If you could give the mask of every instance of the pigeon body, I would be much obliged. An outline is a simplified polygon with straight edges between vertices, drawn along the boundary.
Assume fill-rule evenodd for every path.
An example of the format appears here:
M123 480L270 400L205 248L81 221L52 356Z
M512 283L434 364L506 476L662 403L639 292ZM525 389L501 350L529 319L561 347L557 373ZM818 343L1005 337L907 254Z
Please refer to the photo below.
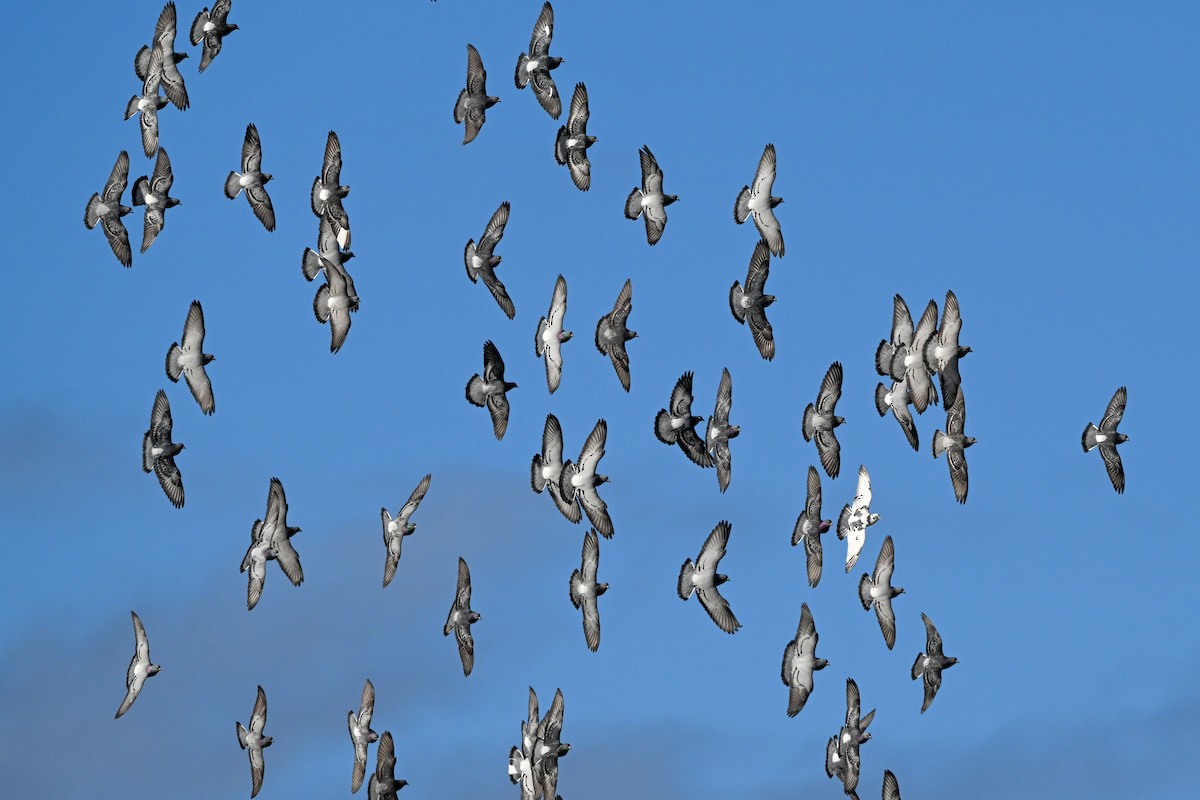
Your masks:
M474 644L470 626L481 619L481 615L471 609L471 581L468 567L464 559L460 557L458 561L457 581L455 598L443 629L444 637L454 632L462 665L464 676L470 676L474 663Z
M159 147L159 131L158 112L170 103L167 98L159 94L161 75L159 71L153 70L144 80L142 94L133 96L127 105L125 113L126 120L138 115L142 142L145 155L149 158L154 156Z
M847 709L845 723L839 732L837 743L837 751L840 757L845 760L845 768L842 774L844 792L849 795L853 795L858 783L860 771L860 746L871 738L871 734L867 732L867 728L873 719L875 710L860 718L860 699L859 690L855 681L847 678L846 689Z
M360 299L355 292L352 279L344 266L334 266L332 262L324 261L326 282L318 290L314 297L313 308L315 317L320 324L329 323L331 336L330 353L337 353L344 344L351 326L350 313L359 309Z
M775 344L772 327L766 316L765 309L777 299L772 295L764 294L765 283L769 274L770 251L765 240L760 240L752 254L744 287L736 280L730 289L729 298L730 309L734 317L739 323L748 324L757 348L763 359L772 360L775 353Z
M522 89L530 84L539 103L553 119L558 119L561 114L561 100L550 71L561 65L562 58L549 56L548 51L553 36L554 16L550 2L545 2L533 29L528 53L519 54L515 71L514 80L517 89Z
M800 620L795 638L786 645L782 665L782 681L789 688L788 717L794 717L802 710L813 689L813 671L824 669L829 664L826 659L815 657L815 650L819 639L811 612L807 604L803 602Z
M834 362L827 371L820 388L815 404L809 404L803 412L802 431L805 441L815 441L821 463L827 475L831 478L836 478L840 472L840 444L833 429L844 423L844 419L833 414L841 394L843 373L841 362Z
M409 521L427 492L431 481L431 474L426 474L421 480L395 518L391 516L386 508L381 508L381 517L383 532L383 540L387 551L383 583L384 587L388 586L394 577L401 556L402 544L404 537L412 534L418 525Z
M267 560L275 560L293 585L298 587L303 581L303 572L298 554L291 543L291 537L300 532L300 528L287 526L287 503L283 485L277 477L270 480L265 517L261 520L256 520L252 528L251 544L246 553L240 568L240 572L249 572L247 601L249 611L256 606L261 596L265 582Z
M129 267L133 264L128 232L120 218L131 212L132 208L121 203L121 199L128 181L129 161L127 151L121 150L102 192L92 195L85 209L84 222L89 231L100 224L114 254L123 266Z
M575 87L570 106L567 125L561 126L556 137L555 148L555 157L558 164L567 166L573 182L580 191L588 191L590 187L590 162L586 151L597 141L597 137L588 135L586 129L589 114L587 90L583 83L578 83Z
M821 535L827 532L831 525L831 520L821 519L822 492L819 474L811 464L808 469L807 478L806 500L804 509L798 517L794 527L791 542L793 547L803 541L805 547L807 576L809 585L815 588L819 583L822 572L823 552Z
M915 329L906 303L900 295L896 294L893 299L893 321L890 339L881 341L876 351L876 370L881 375L888 375L895 381L904 382L909 397L919 413L923 413L929 405L937 403L937 393L925 364L923 352L926 344L937 330L937 307L934 301L930 301Z
M535 337L535 354L544 358L549 393L553 394L560 385L563 365L561 345L572 338L573 332L564 330L564 320L567 307L567 284L561 273L557 278L548 315L540 318Z
M167 151L163 148L158 151L155 167L150 177L143 176L135 180L132 191L132 206L145 205L144 232L141 252L145 252L155 240L165 225L165 210L181 204L179 199L168 196L173 183L173 174Z
M1113 488L1119 493L1123 493L1125 486L1125 478L1122 461L1117 450L1118 445L1128 440L1128 436L1116 430L1122 420L1127 400L1127 390L1123 385L1115 392L1108 405L1098 428L1089 422L1082 435L1082 446L1085 453L1098 446Z
M582 610L583 628L587 645L592 652L597 651L600 641L600 623L597 598L608 590L608 583L597 583L599 552L597 532L593 529L586 534L583 543L581 567L571 573L569 585L569 596L574 608Z
M114 717L119 718L129 710L139 695L147 679L156 675L161 670L161 666L151 663L149 651L148 638L142 623L136 612L130 611L135 633L135 652L127 669L126 682L126 694Z
M714 466L707 447L694 428L705 418L691 414L693 373L689 370L680 377L672 391L668 409L661 409L655 417L655 436L661 442L668 445L677 444L690 461L702 467Z
M351 789L353 794L359 790L366 774L367 750L369 744L378 741L379 735L370 727L375 701L375 691L372 682L367 678L363 688L359 712L357 716L352 710L348 712L348 728L354 750L354 763Z
M206 373L205 366L215 360L215 356L203 352L205 329L203 310L199 301L193 301L188 312L180 342L173 343L167 351L165 366L167 377L176 383L181 376L185 377L188 387L204 414L211 415L215 410L215 402L210 380Z
M958 391L961 381L958 364L959 359L971 352L971 348L959 345L959 336L962 325L959 303L953 291L948 291L943 308L941 324L938 330L925 342L922 353L926 368L930 374L937 372L939 376L943 402L952 402Z
M354 252L342 250L330 220L322 215L319 221L318 249L305 248L302 259L302 274L310 282L323 272L327 273L332 269L339 269L346 280L348 294L356 296L353 279L346 268L346 262L354 257ZM357 310L356 306L350 310Z
M875 392L875 400L876 408L881 417L887 414L890 409L910 445L915 451L919 449L919 439L917 430L909 408L911 402L908 385L906 379L892 382L890 390L882 383L878 383Z
M861 466L858 475L856 494L852 502L845 505L839 517L837 531L838 538L847 542L846 572L850 571L856 563L865 541L866 528L879 521L880 515L870 512L872 494L870 478L865 466Z
M328 221L333 229L340 249L348 249L351 245L350 222L341 200L349 194L350 187L339 184L342 165L342 157L339 138L335 131L328 131L321 174L314 179L311 192L311 208L315 215Z
M173 458L185 448L184 444L172 442L172 418L169 403L165 391L160 389L156 395L152 410L149 429L143 435L143 454L142 465L144 472L154 472L165 494L176 508L181 508L184 504L184 490L180 473Z
M560 485L560 478L563 468L563 438L560 423L555 415L548 413L544 427L541 453L533 456L531 467L531 486L534 492L540 493L544 490L549 494L556 507L570 522L577 523L582 519L582 512L577 502L565 500Z
M957 658L948 658L944 655L942 638L929 618L922 612L922 617L926 630L926 651L918 654L912 668L911 675L913 681L922 676L924 687L924 700L921 709L922 714L929 708L940 688L942 680L941 672L959 662Z
M891 605L892 599L906 591L902 588L892 586L891 580L894 569L894 544L890 534L884 540L872 575L863 574L860 579L858 591L864 610L868 610L874 606L878 622L886 644L889 650L894 647L896 634L895 616Z
M678 581L678 594L685 602L695 590L702 606L716 625L727 634L735 633L741 626L717 587L729 580L728 576L716 572L720 561L724 557L732 525L726 521L720 521L708 536L695 563L689 558L682 565Z
M627 322L632 309L631 290L631 281L627 279L617 299L611 312L601 317L597 323L594 340L597 349L600 353L609 357L620 382L626 392L630 391L630 381L629 358L626 349L626 342L638 336L637 332L628 329Z
M494 249L501 239L509 217L510 205L506 200L499 206L490 219L478 244L469 239L464 251L464 261L468 277L473 283L481 279L507 317L512 320L515 315L515 306L508 294L504 285L496 276L494 271L501 261L501 257L493 253Z
M249 204L253 212L267 231L274 231L276 222L272 203L264 185L273 179L272 174L261 172L262 158L262 150L261 141L256 126L252 123L247 126L242 149L241 165L242 173L231 171L226 179L224 190L227 197L233 199L244 190Z
M612 538L614 528L605 503L598 495L597 488L609 480L608 476L597 474L598 465L605 452L607 425L605 419L599 419L586 440L576 464L566 460L559 475L559 489L564 502L573 504L577 498L590 523L606 538Z
M732 401L732 384L730 372L725 367L719 386L713 415L708 420L706 434L706 446L712 461L716 468L719 488L722 493L727 489L731 479L731 455L728 441L740 435L740 426L730 425L729 418Z
M506 431L510 409L506 394L509 390L516 388L518 384L506 381L504 376L505 366L498 350L491 340L485 342L483 351L484 369L482 378L477 372L468 382L465 393L467 401L478 407L487 407L491 416L495 438L501 440Z
M829 737L826 748L825 770L829 778L837 778L845 784L849 775L850 768L848 759L840 754L837 737ZM854 800L859 800L855 790L847 790L845 793ZM857 784L857 773L855 773L855 784Z
M662 190L663 173L648 146L643 146L639 152L642 177L641 190L635 187L628 196L625 207L625 216L631 220L635 220L640 216L644 216L647 240L651 246L656 245L663 235L667 221L665 207L679 200L678 195L665 195Z
M409 783L405 780L396 780L395 775L395 769L396 761L393 738L390 731L385 731L380 739L377 751L377 763L375 771L371 776L368 785L368 800L397 800L399 791Z
M267 703L264 691L260 685L257 690L256 701L252 711L248 729L238 722L236 726L239 744L243 750L247 750L250 762L252 785L251 799L261 790L265 768L263 749L273 744L273 738L263 735L267 718Z
M155 78L160 82L169 100L180 110L186 110L189 105L188 95L182 76L177 67L178 62L188 58L187 52L174 52L174 44L177 31L177 14L174 2L167 2L163 8L156 24L154 39L150 46L143 46L136 55L134 63L137 76L144 81Z
M542 797L548 800L557 796L558 769L558 759L568 753L571 746L560 741L564 716L565 704L561 689L557 689L551 706L537 727L535 740L532 748L533 754L532 763L534 779L539 786Z
M238 30L238 25L228 23L227 18L231 8L231 0L216 0L211 10L206 7L195 17L189 32L189 40L193 46L203 43L202 55L198 71L204 72L220 52L223 44L223 38L233 31Z
M964 435L965 417L965 402L962 389L957 387L952 405L947 406L946 433L936 429L932 442L934 459L946 453L952 485L958 503L966 503L968 490L968 472L964 449L975 443L976 439Z
M744 186L735 201L734 216L736 224L743 224L751 215L762 240L766 242L772 255L779 257L784 256L784 243L779 223L774 214L774 209L783 202L783 198L771 196L776 173L776 152L773 144L767 144L760 159L752 187Z
M486 109L501 101L499 97L488 96L486 92L486 74L479 52L469 43L467 47L468 57L466 87L460 92L454 108L454 119L457 124L465 124L464 146L476 138L486 120Z

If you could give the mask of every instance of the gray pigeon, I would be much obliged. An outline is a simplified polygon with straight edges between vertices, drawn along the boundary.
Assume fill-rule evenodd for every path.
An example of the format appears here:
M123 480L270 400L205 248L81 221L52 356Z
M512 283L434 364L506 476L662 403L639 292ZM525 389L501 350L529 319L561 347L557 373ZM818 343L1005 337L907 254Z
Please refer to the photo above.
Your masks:
M838 747L838 741L836 737L830 737L827 742L826 751L825 768L828 778L836 777L845 784L848 776L849 766L848 759L842 756ZM859 800L855 790L849 790L845 793L854 800ZM857 775L854 782L857 783Z
M548 414L545 421L541 453L533 456L531 467L531 487L536 494L545 490L549 493L556 507L570 522L579 523L582 517L582 512L577 502L565 500L560 488L559 481L563 467L563 438L560 423L555 415Z
M734 219L737 224L743 224L751 215L761 238L769 245L771 254L781 258L784 254L784 244L780 227L773 210L777 206L783 202L783 198L771 196L772 188L776 173L776 154L774 145L769 143L765 148L755 175L753 186L744 186L736 199L734 209Z
M790 641L785 648L782 665L782 681L789 688L788 717L794 717L802 710L813 689L813 671L824 669L829 664L826 659L815 657L815 650L818 643L818 636L810 608L803 602L797 632L794 640Z
M944 656L942 638L929 618L922 612L922 617L926 630L926 651L918 654L912 668L911 675L913 681L922 676L924 687L924 700L921 709L922 714L926 711L933 701L941 685L941 672L959 662L957 658L948 658Z
M877 383L875 394L875 404L880 417L886 415L889 409L899 424L907 440L914 451L919 449L918 433L909 408L910 400L907 379L893 381L890 391L883 383Z
M366 679L362 693L358 716L352 710L348 712L348 727L354 750L354 764L352 776L352 793L357 792L361 786L366 773L367 753L368 745L379 740L378 734L370 728L375 702L375 690L371 681Z
M610 358L619 380L627 393L630 389L629 358L626 349L626 342L638 336L637 332L628 329L627 322L632 309L631 292L631 281L627 279L617 299L611 312L601 317L597 323L594 340L597 350Z
M552 395L560 385L563 365L561 345L572 338L573 332L564 330L564 320L567 307L567 285L563 276L559 273L554 289L548 315L540 318L535 337L535 354L544 358L548 389Z
M806 500L804 509L798 517L792 535L792 547L804 541L806 556L807 577L810 586L815 588L819 583L822 572L823 553L821 535L829 531L831 520L821 519L822 492L819 474L811 464L808 469Z
M1125 486L1125 479L1122 462L1117 449L1118 445L1129 439L1125 434L1117 432L1117 428L1123 417L1127 399L1126 387L1122 386L1114 394L1107 407L1099 428L1089 422L1085 428L1082 438L1082 446L1085 453L1098 446L1113 488L1119 493L1123 493Z
M558 119L561 114L561 100L550 72L561 64L562 58L548 56L548 50L553 36L554 16L550 2L545 2L533 29L528 53L519 54L514 77L516 88L521 89L530 84L539 103L553 119ZM553 800L552 796L546 800Z
M263 688L259 685L248 729L237 721L236 727L240 748L248 751L251 771L252 785L251 799L261 790L265 768L263 749L273 744L273 738L263 735L267 718L267 702Z
M661 409L655 417L655 436L661 442L668 445L677 444L687 457L694 463L702 467L713 467L713 462L708 453L708 449L695 430L696 426L705 419L701 416L693 415L691 411L693 372L687 371L679 378L671 394L669 405L669 409Z
M597 474L598 465L605 453L607 426L605 419L599 419L586 440L576 464L569 460L564 463L559 478L559 489L564 502L573 504L577 498L589 521L605 538L611 538L615 531L605 503L598 495L598 487L609 480L608 476Z
M127 669L126 684L126 694L116 713L114 718L119 718L129 710L139 695L147 679L154 676L160 672L162 666L151 663L149 651L148 638L142 622L136 613L131 611L135 634L135 652Z
M732 403L732 384L730 372L725 367L719 386L713 415L708 420L706 434L706 446L712 462L716 466L719 488L722 493L727 489L731 479L731 455L728 441L740 435L740 426L729 425L729 415Z
M184 504L184 490L180 473L173 458L186 447L182 444L172 442L172 417L166 393L160 389L156 395L152 410L149 429L144 433L142 451L143 455L142 462L144 473L154 471L165 494L176 508L181 508Z
M341 250L332 223L323 215L319 222L318 249L314 251L306 247L302 257L302 274L310 282L324 270L327 274L330 269L338 269L346 281L348 295L357 296L353 280L345 265L347 261L354 257L354 252ZM349 310L355 311L357 307Z
M167 98L158 94L161 80L161 71L153 68L150 73L144 80L142 94L133 96L127 105L125 119L129 119L135 115L139 115L139 123L144 152L148 158L154 156L159 147L159 133L158 112L170 102Z
M557 689L551 707L537 727L536 738L533 748L533 775L540 788L543 797L549 800L557 796L558 768L558 759L568 753L571 746L560 741L565 705L561 689Z
M481 278L507 317L512 320L515 315L515 307L502 282L495 276L494 269L501 263L501 257L494 254L494 249L501 239L509 217L510 205L506 200L499 207L492 216L478 244L472 239L468 241L464 251L464 261L468 276L473 283Z
M583 83L578 83L575 87L570 106L567 125L560 127L555 141L555 157L558 164L567 165L572 179L577 188L584 192L590 189L590 162L586 151L597 141L597 137L588 135L586 129L589 114L587 90Z
M331 336L330 353L337 353L344 344L351 326L350 312L356 311L360 304L360 299L355 293L352 279L343 265L332 269L325 269L326 281L318 290L314 297L313 307L315 318L322 324L329 323Z
M881 517L876 513L870 513L870 506L872 499L872 491L869 473L861 464L857 479L856 494L851 503L845 505L839 517L837 528L838 540L847 540L847 556L845 569L847 573L852 569L858 558L865 541L866 529L879 521Z
M882 791L882 800L901 800L897 779L891 771L885 769Z
M851 795L856 789L860 772L860 746L871 738L871 734L866 729L874 718L875 709L860 719L860 697L856 682L848 677L846 687L847 710L845 725L839 730L838 745L838 752L846 762L846 768L843 777L844 792Z
M99 222L114 254L123 266L129 267L133 264L128 232L120 218L131 212L132 208L121 204L121 197L128 182L129 160L127 151L121 150L102 192L92 195L85 209L84 223L87 228L92 230Z
M941 325L937 332L926 341L922 353L926 369L931 374L936 372L939 376L943 402L951 402L957 393L961 382L958 365L959 359L971 352L971 347L960 346L959 338L962 322L958 301L953 291L948 291L943 308Z
M455 635L464 676L470 676L474 663L474 644L470 626L481 619L481 615L471 609L471 580L468 566L463 558L459 556L455 598L443 629L443 635L447 636L453 631Z
M205 366L215 360L215 356L203 352L205 329L203 311L199 301L193 301L190 306L181 338L181 343L173 343L167 351L165 363L166 374L171 381L177 382L181 376L185 377L189 388L204 414L211 415L215 410L215 402L210 381L206 373Z
M775 344L772 327L766 316L765 309L775 301L775 296L764 294L765 283L769 274L770 254L766 240L760 240L753 252L749 265L745 287L735 280L730 290L729 297L730 309L735 319L742 324L748 323L757 348L763 359L772 360L775 353Z
M377 751L377 763L375 771L371 776L368 785L368 800L397 800L399 790L409 783L404 780L396 780L395 775L395 769L396 761L393 738L390 731L385 731L381 737Z
M426 474L421 480L395 518L392 518L386 508L381 508L381 518L383 529L383 538L387 552L383 582L384 587L388 586L394 577L401 554L403 538L415 532L417 526L409 520L417 509L427 492L431 482L431 474Z
M241 163L242 175L232 170L226 179L224 190L227 197L233 200L244 189L249 204L253 212L268 232L275 230L275 216L271 200L264 185L273 179L272 174L261 172L262 148L260 139L256 126L252 123L247 126L242 151Z
M802 425L802 432L806 442L814 439L823 468L829 477L836 478L840 472L840 447L834 429L844 423L844 419L833 414L841 394L843 373L841 362L833 362L822 381L815 405L810 403L803 412Z
M662 190L663 174L648 146L644 146L639 150L642 178L642 189L634 188L626 200L625 213L626 219L635 220L644 214L647 241L652 246L658 243L662 236L667 222L665 207L680 199L675 195L664 195Z
M170 102L181 110L188 109L189 101L183 78L177 67L178 62L188 58L187 52L174 52L174 45L177 28L177 16L174 2L167 2L163 8L156 24L154 39L150 46L143 46L135 56L134 65L137 77L145 81L156 73Z
M529 690L528 713L527 720L521 722L521 746L510 748L508 772L511 784L520 784L521 800L532 800L541 793L541 783L534 778L534 749L538 742L538 728L540 724L538 710L538 700L535 692L531 686Z
M965 417L965 403L963 393L960 387L956 387L954 402L946 408L947 417L945 434L940 429L936 430L932 442L932 450L935 459L945 451L955 496L959 503L966 503L968 488L968 472L964 449L975 443L976 439L964 435Z
M303 583L303 572L298 554L291 543L291 537L300 532L301 528L288 526L286 517L288 508L285 492L280 479L273 477L270 482L265 517L253 524L251 542L240 568L240 572L249 572L247 602L249 610L253 610L261 597L265 581L267 560L275 560L294 587Z
M202 58L198 70L202 73L221 51L224 36L238 29L238 25L228 23L227 18L231 8L231 0L216 0L211 11L206 7L195 17L190 30L189 40L193 46L203 42Z
M570 599L575 609L582 609L583 627L588 648L593 652L597 651L600 641L600 623L597 598L608 590L609 583L597 583L599 552L598 538L596 530L592 529L585 535L582 552L582 561L580 569L574 571L570 577L569 590Z
M937 329L937 307L935 301L930 300L915 329L906 303L900 295L896 294L893 299L893 320L890 340L881 340L876 352L876 370L881 375L890 375L894 381L905 381L909 396L918 413L923 413L929 405L938 403L937 392L927 371L923 354L924 347Z
M864 610L868 610L874 605L876 616L886 644L889 650L894 647L896 634L895 616L891 604L892 598L904 593L905 589L892 586L891 579L894 569L894 544L890 535L885 538L876 562L873 575L863 574L860 579L858 591Z
M158 151L156 162L151 177L142 176L135 181L132 190L132 206L145 205L143 242L140 248L143 253L149 248L165 225L165 210L179 205L181 201L168 195L173 183L173 173L167 152L164 147Z
M454 108L454 119L457 124L465 124L464 146L476 138L486 120L485 111L500 101L499 97L486 95L486 74L479 52L469 43L467 47L468 59L466 87L460 92Z
M518 388L516 383L505 381L504 376L505 365L496 346L490 340L485 342L483 350L484 365L483 378L478 373L473 375L466 386L466 400L477 407L487 407L491 416L495 438L501 441L506 431L510 409L506 394L511 389Z
M729 580L728 576L716 572L720 561L724 557L732 525L726 521L720 521L708 536L695 563L689 558L682 565L678 580L678 595L685 602L695 590L703 607L715 624L726 633L735 633L741 626L717 587Z
M334 231L340 249L348 249L351 245L350 222L342 204L342 199L348 195L350 187L339 184L342 165L340 142L336 132L332 130L328 132L321 174L314 180L311 193L311 209L317 217L328 220Z

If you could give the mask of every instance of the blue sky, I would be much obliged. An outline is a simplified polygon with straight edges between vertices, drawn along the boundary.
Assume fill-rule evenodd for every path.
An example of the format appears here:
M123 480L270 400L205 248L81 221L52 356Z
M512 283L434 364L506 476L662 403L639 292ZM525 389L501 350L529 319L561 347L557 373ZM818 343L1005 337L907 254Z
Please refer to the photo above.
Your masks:
M14 796L243 796L250 776L232 731L265 686L273 736L261 797L348 796L352 754L344 720L369 676L378 690L374 729L393 731L406 797L510 796L505 760L533 685L547 706L556 686L567 696L559 792L567 799L841 796L823 772L823 743L841 724L848 675L878 713L863 753L862 797L871 797L890 768L906 797L1170 797L1194 786L1185 754L1200 747L1190 569L1199 553L1188 522L1195 377L1183 343L1194 334L1197 237L1197 9L1188 3L829 6L805 3L557 3L553 50L567 59L553 75L565 97L579 80L590 90L593 188L581 194L553 159L555 122L510 77L541 3L428 2L264 5L237 0L230 18L241 26L205 75L183 32L200 6L179 7L190 109L161 111L161 140L174 163L176 207L153 247L125 271L80 213L125 148L134 178L151 170L124 104L139 88L131 59L152 34L159 3L28 5L0 58L13 184L2 202L21 247L10 267L0 392L0 667L0 783ZM875 344L888 333L893 293L918 310L951 288L961 302L971 487L967 505L955 504L946 467L927 448L946 418L939 405L918 418L920 453L873 406ZM609 421L606 497L617 535L600 546L602 647L590 654L566 588L585 534L529 489L528 470L548 411L560 417L572 458L598 417ZM823 481L827 518L853 497L856 465L869 466L879 514L857 569L841 574L842 544L827 536L825 577L814 591L789 537L817 451L800 436L800 416L832 360L845 365L841 478ZM318 229L307 198L330 128L341 138L361 307L343 350L332 356L299 266ZM727 309L728 286L743 278L757 235L730 215L767 142L775 143L786 257L771 264L776 360L765 363ZM733 374L733 480L729 489L654 439L651 422L683 370L696 371L696 413L709 415L722 367ZM248 614L239 563L273 475L284 481L307 580L296 589L271 565L262 603ZM679 567L721 518L733 522L723 590L744 628L730 637L674 592ZM204 303L217 413L207 418L161 366L194 298ZM159 387L170 396L188 503L176 511L138 464L140 439ZM778 663L805 601L812 609L828 666L802 714L789 720ZM220 190L250 121L258 124L279 227L271 234ZM513 322L463 273L462 249L504 199L512 204L499 272L518 308ZM678 202L656 248L620 213L647 144ZM504 441L462 394L491 338L518 387ZM1080 452L1080 432L1126 384L1126 494L1113 493L1098 455ZM890 653L855 590L887 533L895 538L898 641ZM633 282L632 392L626 395L590 339L627 277ZM563 385L550 397L531 341L560 271L570 284ZM477 611L475 673L463 679L453 641L441 637L459 555L470 563ZM392 585L383 590L379 506L396 510L426 471L434 476ZM468 41L479 49L499 104L468 147L450 113L464 81ZM920 612L935 621L957 665L927 714L907 670L924 643ZM126 716L114 722L132 645L129 609L138 610L162 669ZM140 242L141 210L124 220Z

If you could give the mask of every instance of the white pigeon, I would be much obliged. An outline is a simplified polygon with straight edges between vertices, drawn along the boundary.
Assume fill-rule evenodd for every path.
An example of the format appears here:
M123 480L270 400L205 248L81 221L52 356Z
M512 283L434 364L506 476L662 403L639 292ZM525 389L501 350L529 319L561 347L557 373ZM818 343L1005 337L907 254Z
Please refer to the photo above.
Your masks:
M565 315L567 308L567 284L561 273L557 278L548 315L540 318L535 339L535 354L544 358L549 392L553 394L560 385L563 365L561 350L561 344L567 341L573 336L572 332L563 329Z
M850 571L856 562L864 544L866 529L879 521L880 515L869 511L872 496L870 478L865 466L860 465L856 495L850 504L845 505L839 517L837 531L838 539L847 541L846 573Z
M135 652L127 671L126 682L127 692L120 706L115 715L117 719L128 711L140 693L146 679L155 675L161 670L161 665L151 664L147 635L141 620L135 612L131 611L135 634Z

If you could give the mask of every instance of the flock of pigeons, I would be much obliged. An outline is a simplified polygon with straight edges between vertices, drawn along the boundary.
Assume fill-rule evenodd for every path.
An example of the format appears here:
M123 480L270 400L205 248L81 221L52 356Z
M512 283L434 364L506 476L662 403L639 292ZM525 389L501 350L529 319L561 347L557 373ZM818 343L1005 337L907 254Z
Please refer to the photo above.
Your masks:
M920 414L940 401L932 376L938 376L947 425L932 436L933 457L946 455L955 499L965 504L969 485L964 450L976 441L965 434L965 404L958 361L972 351L958 342L962 321L957 296L947 291L939 326L937 303L930 300L915 327L904 298L894 296L891 334L876 348L875 369L892 382L875 387L876 408L882 417L890 410L914 451L920 444L910 406ZM598 599L609 587L597 581L600 537L614 536L613 520L597 489L609 479L597 471L605 452L607 422L600 418L584 441L577 460L565 459L560 419L546 415L540 451L532 457L530 483L572 524L586 516L592 528L584 536L580 568L569 576L569 599L582 614L585 643L593 653L601 645ZM133 63L144 90L127 105L126 118L139 114L144 153L156 159L152 174L134 182L132 203L145 206L143 253L163 230L166 209L173 207L171 162L159 142L157 113L169 103L186 110L189 98L178 65L188 54L174 52L176 9L169 1L159 16L153 42L139 51ZM349 271L350 222L342 201L350 190L339 182L343 156L336 132L329 131L320 175L314 180L309 205L319 221L317 250L304 249L301 273L311 282L323 272L325 281L314 298L314 315L331 329L331 353L342 348L359 301ZM771 256L784 256L783 236L774 209L784 200L771 194L776 173L776 148L767 144L753 179L734 199L734 222L753 220L758 235L744 284L734 281L729 293L730 309L737 322L748 325L761 358L772 360L776 346L766 310L776 299L765 292ZM693 372L684 372L653 422L654 436L701 468L715 467L719 490L725 492L733 476L730 443L741 430L730 422L733 377L724 368L703 436L696 429L705 418L692 414ZM509 776L524 800L557 798L558 761L571 747L560 741L565 703L560 689L545 717L539 718L536 692L530 687L528 716L521 724L521 745L510 748ZM271 478L264 517L255 521L240 571L248 573L247 606L252 611L262 597L268 561L276 561L293 586L304 578L282 482ZM717 572L733 527L723 519L709 533L696 559L683 561L677 591L684 602L694 593L714 624L730 635L742 627L719 588L729 577ZM371 730L375 686L366 680L358 713L347 716L354 755L351 790L358 791L366 775L369 744L378 742L375 767L368 784L369 798L393 798L407 782L395 779L395 751L391 733ZM204 352L204 309L193 301L180 340L168 349L164 368L170 381L184 379L204 415L215 413L213 389L205 368L215 357ZM556 120L563 107L551 72L564 60L549 54L554 22L553 8L546 1L535 23L528 51L519 55L514 78L517 89L530 87L541 107ZM820 464L830 479L840 474L837 404L842 390L843 364L834 361L802 416L802 436L815 444ZM172 415L166 391L158 391L143 440L143 470L154 473L173 506L184 506L183 480L174 459L185 447L172 439ZM826 748L826 773L841 780L846 795L857 797L862 747L875 712L861 715L859 687L848 678L846 720ZM781 678L788 690L787 715L798 715L814 688L814 674L829 664L816 656L818 634L808 603L802 603L797 633L784 649ZM87 203L85 225L101 226L118 261L128 268L132 260L121 200L129 175L129 155L122 150L106 186ZM492 216L478 242L468 240L463 259L470 281L482 280L508 320L517 312L495 269L511 205L504 201ZM242 147L241 172L230 172L223 188L230 200L244 192L253 212L268 232L276 227L258 129L250 123ZM891 601L905 590L892 585L896 546L889 535L883 539L872 573L861 575L857 591L864 610L874 609L887 649L896 643L896 620ZM641 183L625 200L626 218L644 218L648 245L659 243L667 223L665 208L679 199L663 192L663 173L648 146L640 149ZM579 190L590 188L587 87L578 82L553 149ZM490 339L483 345L483 371L466 382L466 401L488 409L497 441L506 435L511 389L499 350ZM554 394L563 379L563 346L574 334L564 328L568 283L560 273L555 282L549 308L535 329L535 352L544 362L548 392ZM792 532L792 546L804 544L808 583L817 588L823 569L822 536L833 524L822 517L821 475L809 465L805 503ZM630 363L625 344L638 335L628 328L633 288L627 279L610 311L597 321L594 343L610 360L625 392L630 390ZM839 514L835 533L848 544L844 571L851 572L864 548L867 529L878 522L868 470L860 465L855 496ZM465 125L464 145L481 134L486 110L501 100L486 93L486 75L479 52L468 43L467 81L454 106L454 120ZM1124 491L1124 473L1116 447L1128 438L1116 430L1124 412L1127 390L1119 388L1098 427L1089 423L1081 440L1085 451L1098 447L1115 490ZM456 590L442 635L455 634L464 676L475 666L471 626L482 618L471 606L471 580L467 562L459 557ZM431 475L425 475L395 517L380 509L385 555L383 587L396 576L404 539L418 527L411 520L430 487ZM944 655L941 636L924 613L926 646L913 663L910 677L924 680L923 714L940 690L943 671L958 661ZM230 0L222 0L194 17L189 39L202 47L201 72L212 63L229 32ZM250 756L253 798L263 785L267 695L259 685L248 727L237 724L238 743ZM133 612L135 648L117 718L126 713L159 667L150 661L147 633ZM898 781L885 770L882 797L899 799Z

